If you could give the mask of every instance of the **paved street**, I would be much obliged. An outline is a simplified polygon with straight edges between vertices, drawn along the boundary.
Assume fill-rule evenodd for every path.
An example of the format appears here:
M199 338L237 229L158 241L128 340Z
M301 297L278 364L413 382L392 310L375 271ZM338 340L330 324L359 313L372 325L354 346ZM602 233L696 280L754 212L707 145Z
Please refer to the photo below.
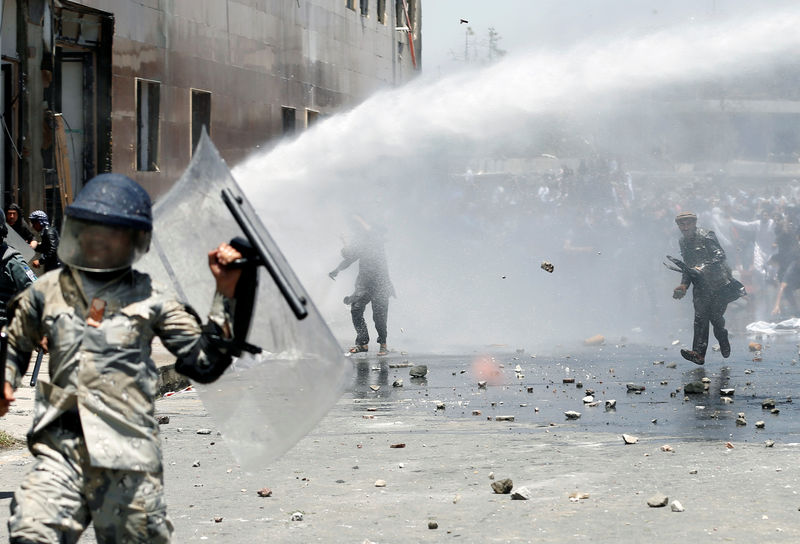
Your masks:
M720 359L704 367L714 388L722 384L737 388L733 404L720 406L718 393L669 396L698 370L683 363L668 369L673 352L663 365L634 348L605 347L556 357L515 353L494 356L501 382L481 390L475 383L475 356L404 356L353 358L354 385L315 430L275 464L254 475L245 474L235 462L195 392L182 393L157 401L158 414L170 416L170 423L162 426L170 513L180 542L408 542L638 542L694 540L705 542L791 542L800 538L800 471L796 462L800 449L796 428L776 422L793 419L793 404L782 397L780 416L762 410L755 396L777 388L772 377L791 376L792 365L775 363L795 350L789 343L772 347L760 368L744 373L753 363L741 349L723 368ZM4 512L30 458L23 449L0 454L0 511ZM527 502L492 493L492 472L496 481L511 477L515 489L526 485L533 495ZM587 387L595 389L599 399L617 398L617 411L582 406ZM682 503L684 512L648 507L647 500L658 492ZM427 381L411 381L406 361L428 363ZM601 378L600 370L606 351L616 360L615 379ZM641 395L626 393L625 383L636 375L647 388ZM566 365L583 383L583 388L561 383ZM566 408L584 413L580 420L567 421L562 414ZM619 432L637 434L640 442L625 446ZM739 411L747 413L748 426L734 425ZM513 422L495 421L497 415L517 414ZM257 491L268 486L273 496L260 498ZM589 498L570 500L570 493L587 493ZM766 429L754 429L758 419L766 420ZM516 378L515 364L523 368L524 378ZM391 387L395 379L404 379L403 388ZM291 521L294 512L302 512L303 521ZM95 542L90 530L80 542ZM195 434L201 428L213 429L210 435ZM773 448L764 447L767 439L776 440Z

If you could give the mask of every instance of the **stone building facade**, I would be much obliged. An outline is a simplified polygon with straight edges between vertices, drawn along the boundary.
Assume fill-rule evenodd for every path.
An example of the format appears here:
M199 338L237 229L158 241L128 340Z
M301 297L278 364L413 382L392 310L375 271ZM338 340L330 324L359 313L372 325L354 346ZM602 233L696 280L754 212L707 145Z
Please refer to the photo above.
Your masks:
M421 0L83 0L2 0L2 84L0 88L4 141L2 156L3 204L17 200L26 209L44 208L58 219L64 206L88 178L112 169L135 178L156 198L178 178L191 158L194 145L205 125L223 156L232 165L260 147L301 132L322 117L353 106L378 89L402 84L415 76L421 65Z

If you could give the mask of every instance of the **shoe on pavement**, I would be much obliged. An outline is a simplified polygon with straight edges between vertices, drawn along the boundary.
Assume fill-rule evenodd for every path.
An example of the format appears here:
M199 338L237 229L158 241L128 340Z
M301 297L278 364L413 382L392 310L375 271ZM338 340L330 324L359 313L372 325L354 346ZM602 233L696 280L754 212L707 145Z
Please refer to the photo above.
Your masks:
M720 340L720 351L723 358L727 358L730 356L731 348L727 335L724 339Z

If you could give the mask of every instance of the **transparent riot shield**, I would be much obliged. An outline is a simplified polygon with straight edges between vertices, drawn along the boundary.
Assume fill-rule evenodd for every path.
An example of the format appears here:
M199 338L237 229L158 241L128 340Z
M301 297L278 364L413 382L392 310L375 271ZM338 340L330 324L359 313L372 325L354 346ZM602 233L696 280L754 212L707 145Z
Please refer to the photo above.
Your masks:
M209 385L196 385L202 401L236 458L246 470L255 471L282 455L314 427L341 395L351 372L339 345L237 184L209 138L204 134L188 169L167 195L158 200L154 209L155 226L150 252L136 265L162 283L170 286L202 316L207 316L215 286L208 264L207 252L223 242L228 242L235 237L248 238L269 254L274 270L258 266L258 289L247 342L262 349L258 354L243 352L219 380ZM244 220L258 239L238 225Z
M5 240L8 245L19 251L24 259L29 263L33 261L35 256L35 252L31 247L12 227L8 226L8 232Z

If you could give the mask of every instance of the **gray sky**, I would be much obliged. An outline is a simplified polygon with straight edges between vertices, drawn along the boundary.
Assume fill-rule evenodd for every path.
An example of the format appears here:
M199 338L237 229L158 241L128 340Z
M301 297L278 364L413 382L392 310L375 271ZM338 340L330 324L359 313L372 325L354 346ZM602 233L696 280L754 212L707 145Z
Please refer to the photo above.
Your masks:
M472 51L485 55L489 27L493 27L501 37L498 47L516 55L532 48L551 47L565 47L592 38L624 34L637 35L676 25L707 21L739 14L796 6L796 0L667 0L422 0L422 50L423 70L429 74L448 71L461 65L464 57L466 28L471 27L475 34L470 40ZM462 18L468 20L468 24L459 23Z

